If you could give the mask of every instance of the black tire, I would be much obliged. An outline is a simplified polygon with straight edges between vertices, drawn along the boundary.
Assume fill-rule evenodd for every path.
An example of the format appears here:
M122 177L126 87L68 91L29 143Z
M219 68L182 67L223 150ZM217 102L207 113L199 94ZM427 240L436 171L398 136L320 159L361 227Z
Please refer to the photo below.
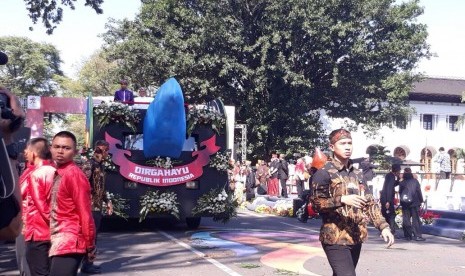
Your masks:
M201 217L186 217L186 223L188 228L191 229L197 229L199 226L201 221Z

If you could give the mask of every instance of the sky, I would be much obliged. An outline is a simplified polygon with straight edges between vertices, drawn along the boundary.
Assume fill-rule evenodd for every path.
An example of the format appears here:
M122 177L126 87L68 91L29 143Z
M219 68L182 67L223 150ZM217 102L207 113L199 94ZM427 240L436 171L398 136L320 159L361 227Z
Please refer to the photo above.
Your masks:
M74 11L65 6L63 20L55 30L53 35L47 35L44 28L39 24L33 25L27 14L26 8L23 0L1 0L0 9L2 13L0 17L0 36L25 36L37 42L46 42L55 45L60 52L63 61L62 68L67 76L74 77L82 61L92 55L103 43L99 35L105 32L105 24L109 18L121 19L125 18L133 19L140 9L141 4L140 0L106 0L103 5L104 14L98 15L89 7L84 6L84 0L77 0L76 7ZM428 25L428 42L431 46L431 51L436 55L429 60L422 60L416 70L429 76L458 78L465 79L465 15L465 0L421 0L420 5L426 8L424 14L418 18L419 22ZM29 31L30 26L34 27L34 31Z

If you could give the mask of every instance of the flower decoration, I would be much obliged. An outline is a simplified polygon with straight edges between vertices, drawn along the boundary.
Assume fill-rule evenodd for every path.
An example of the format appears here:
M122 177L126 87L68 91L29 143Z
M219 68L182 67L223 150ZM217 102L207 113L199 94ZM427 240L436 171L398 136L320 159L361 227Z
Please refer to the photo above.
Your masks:
M190 135L194 129L198 124L210 124L213 130L219 133L224 126L226 122L225 116L215 110L210 108L206 106L202 107L194 106L190 106L187 115L187 120L188 124L187 129L187 134Z
M108 200L112 203L113 209L113 214L117 216L121 217L127 220L128 216L127 212L125 211L130 209L129 202L129 201L130 200L122 198L119 194L114 194L107 191L106 194ZM105 202L103 202L102 207L102 212L106 212L107 206Z
M234 199L232 194L228 194L223 188L213 188L207 193L201 196L197 201L197 205L193 208L192 213L194 216L199 215L211 215L214 221L220 221L224 223L228 222L231 218L237 216L236 208L238 205Z
M173 162L170 157L166 157L166 158L158 156L154 159L148 160L147 159L146 164L151 166L163 168L168 169L173 168Z
M264 204L260 204L262 205L258 205L255 209L255 212L259 213L270 214L274 211L273 210L271 207Z
M142 195L140 201L141 209L139 215L140 217L139 222L142 222L146 217L149 213L156 214L170 214L179 219L179 210L178 206L179 204L177 200L177 195L173 192L165 192L161 193L157 191L148 190L143 196Z
M272 209L272 212L277 215L282 216L292 216L293 214L293 207L291 202L282 201L278 201L274 206Z
M397 208L395 211L396 215L395 218L395 222L398 229L402 229L403 219L402 214L402 210L401 208Z
M103 166L105 170L115 172L117 171L116 164L114 164L110 155L107 155L102 161Z
M103 166L106 171L111 171L116 172L117 170L116 164L113 163L112 159L111 154L108 154L102 161ZM86 148L82 149L80 154L81 156L81 162L84 162L92 158L94 154L94 149L90 148Z
M214 168L219 171L228 171L228 169L233 169L233 167L231 163L230 164L231 156L231 151L229 150L224 150L226 151L218 152L212 156L209 165L210 167Z
M426 213L421 214L420 218L423 224L426 225L431 225L434 221L436 219L440 217L440 215L435 213L431 211L424 212Z
M132 130L132 131L136 131L136 126L141 120L138 110L132 109L132 107L122 103L118 102L111 102L107 103L103 102L97 106L93 108L94 115L98 120L100 126L105 126L111 122L121 124L126 126Z

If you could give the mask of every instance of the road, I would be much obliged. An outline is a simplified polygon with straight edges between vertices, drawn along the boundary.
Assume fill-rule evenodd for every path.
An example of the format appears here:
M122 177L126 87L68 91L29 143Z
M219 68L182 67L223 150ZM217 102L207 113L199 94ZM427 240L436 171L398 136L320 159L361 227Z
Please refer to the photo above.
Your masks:
M98 241L99 253L97 264L101 264L103 274L108 275L216 275L331 275L331 271L318 240L319 220L311 220L307 223L300 223L294 218L272 216L259 214L242 209L238 216L227 224L217 223L204 218L198 230L187 230L183 225L161 230L121 232L100 232ZM423 242L409 242L399 239L390 249L386 248L376 229L370 229L369 240L363 245L360 262L357 268L357 275L456 275L465 275L465 243L461 241L426 235L427 240ZM0 275L19 275L15 271L13 249L14 245L0 245Z

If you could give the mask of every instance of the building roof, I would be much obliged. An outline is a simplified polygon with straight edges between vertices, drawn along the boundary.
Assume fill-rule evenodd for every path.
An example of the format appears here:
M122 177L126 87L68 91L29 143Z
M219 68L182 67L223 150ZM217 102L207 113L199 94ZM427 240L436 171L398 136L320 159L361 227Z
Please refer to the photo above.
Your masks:
M465 79L438 78L433 77L429 77L420 82L415 84L413 90L409 95L409 100L426 101L446 102L461 103L462 101L462 95L465 90Z

